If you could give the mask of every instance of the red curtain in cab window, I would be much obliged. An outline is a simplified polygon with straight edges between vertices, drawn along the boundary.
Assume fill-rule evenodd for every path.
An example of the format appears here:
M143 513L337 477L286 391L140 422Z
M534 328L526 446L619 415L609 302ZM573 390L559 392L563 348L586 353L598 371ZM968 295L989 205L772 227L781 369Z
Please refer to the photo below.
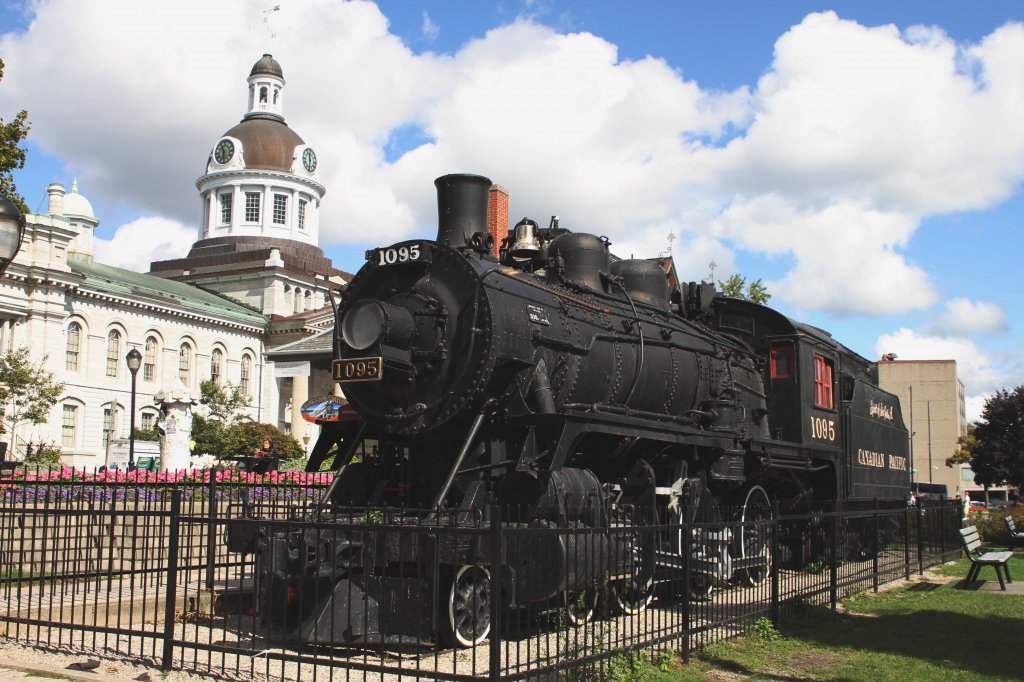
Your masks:
M814 362L815 390L815 405L820 408L833 409L832 366L830 362L820 355L814 355Z

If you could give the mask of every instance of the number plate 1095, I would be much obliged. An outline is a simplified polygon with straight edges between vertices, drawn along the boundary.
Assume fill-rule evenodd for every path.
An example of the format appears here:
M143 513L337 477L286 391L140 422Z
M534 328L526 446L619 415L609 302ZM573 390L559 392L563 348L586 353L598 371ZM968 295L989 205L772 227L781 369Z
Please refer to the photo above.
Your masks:
M428 250L423 249L421 244L408 244L402 246L382 248L373 250L368 253L374 264L378 266L383 266L392 265L415 261L420 262L430 262L430 254Z
M334 381L341 382L374 381L381 381L383 364L381 356L374 357L354 358L334 361L333 368Z

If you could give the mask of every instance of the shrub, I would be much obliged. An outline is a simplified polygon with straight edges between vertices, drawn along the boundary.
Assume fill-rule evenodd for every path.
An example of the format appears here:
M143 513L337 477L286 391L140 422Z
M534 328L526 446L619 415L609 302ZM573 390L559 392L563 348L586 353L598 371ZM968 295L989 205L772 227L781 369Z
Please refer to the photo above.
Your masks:
M977 513L973 512L969 515L968 524L975 525L978 529L980 538L984 543L991 544L1005 545L1010 541L1004 518L1008 515L1012 517L1018 529L1024 527L1024 508L1008 508Z
M61 455L62 451L60 447L52 443L41 443L35 444L29 443L27 447L24 463L26 467L33 468L48 469L61 468L62 464L61 459Z

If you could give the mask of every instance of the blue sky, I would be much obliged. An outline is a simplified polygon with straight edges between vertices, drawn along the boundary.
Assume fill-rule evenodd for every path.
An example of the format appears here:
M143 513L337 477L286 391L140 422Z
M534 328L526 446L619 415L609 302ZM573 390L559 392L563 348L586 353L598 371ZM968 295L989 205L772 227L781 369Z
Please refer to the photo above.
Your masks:
M0 117L28 108L32 122L28 166L15 177L31 208L42 208L48 182L77 180L101 220L99 257L141 271L153 259L181 256L195 238L199 207L194 184L217 137L242 117L247 70L263 51L273 52L285 69L287 122L318 150L325 186L321 245L342 269L356 270L367 247L434 231L433 177L450 171L484 173L510 190L511 214L544 221L556 212L570 228L610 235L619 254L655 255L677 234L672 250L684 279L704 279L713 258L718 279L736 271L766 281L780 311L822 327L869 359L891 350L904 359L956 358L973 415L992 390L1024 383L1020 305L1016 293L1024 171L1024 10L1019 2L578 2L510 1L382 2L224 0L218 3L49 0L27 3L0 0L0 54L8 69L0 88Z

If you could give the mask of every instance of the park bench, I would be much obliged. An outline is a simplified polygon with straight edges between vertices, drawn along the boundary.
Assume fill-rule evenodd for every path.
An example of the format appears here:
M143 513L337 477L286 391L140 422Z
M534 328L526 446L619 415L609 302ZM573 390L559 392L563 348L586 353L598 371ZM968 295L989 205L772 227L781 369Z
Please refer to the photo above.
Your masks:
M1012 550L1015 546L1020 545L1024 546L1024 532L1017 530L1013 518L1007 514L1004 519L1009 534L1010 542L1009 549Z
M963 547L972 564L963 584L964 589L969 587L973 581L977 580L980 569L984 566L992 566L996 572L1002 591L1006 589L1005 582L1013 582L1009 571L1008 562L1013 555L1013 551L991 552L980 552L981 541L976 526L968 526L960 530ZM1003 576L1004 571L1006 581Z

